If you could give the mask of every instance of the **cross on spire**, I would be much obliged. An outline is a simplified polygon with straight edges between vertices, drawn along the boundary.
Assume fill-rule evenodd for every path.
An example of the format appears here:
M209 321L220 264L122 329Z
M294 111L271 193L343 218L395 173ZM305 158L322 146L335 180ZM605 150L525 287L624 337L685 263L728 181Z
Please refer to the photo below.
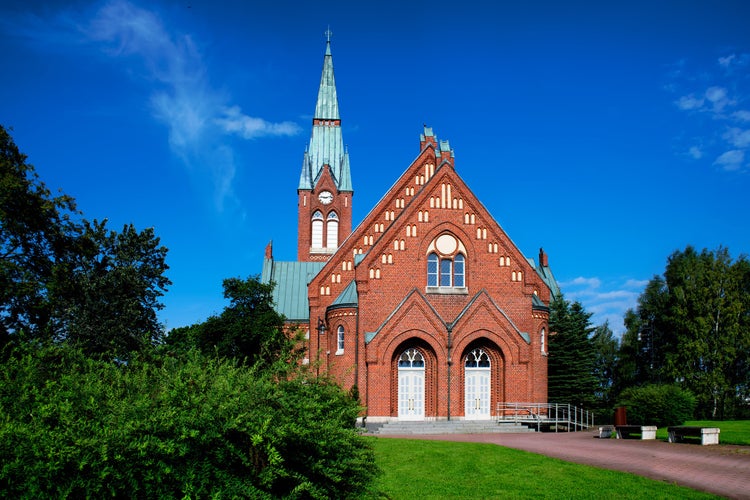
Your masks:
M330 40L332 33L330 29L330 27L329 25L325 33L323 34L325 34L327 38L327 42L330 42Z

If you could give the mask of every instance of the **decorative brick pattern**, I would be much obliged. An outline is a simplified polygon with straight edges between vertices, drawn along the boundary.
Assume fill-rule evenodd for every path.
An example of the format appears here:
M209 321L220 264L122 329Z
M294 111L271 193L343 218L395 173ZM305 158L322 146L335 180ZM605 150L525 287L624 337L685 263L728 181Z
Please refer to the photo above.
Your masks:
M541 330L549 331L547 310L531 307L534 294L545 304L550 304L550 289L455 171L452 154L438 149L435 137L428 135L420 145L421 153L347 239L346 220L351 224L351 199L345 212L342 198L335 207L340 215L340 246L308 287L311 322L307 356L319 369L334 376L347 389L356 383L369 419L399 418L398 357L408 348L417 348L424 357L424 418L463 418L465 405L465 358L474 348L482 348L490 357L489 400L491 417L498 402L547 402L547 359L541 348ZM447 233L459 241L465 254L465 287L455 288L427 287L427 249L442 234ZM327 169L312 193L300 192L300 234L298 252L300 260L312 260L319 256L309 254L309 217L318 207L314 193L328 188L330 175ZM334 303L352 281L357 283L357 304ZM345 329L344 352L336 355L338 326ZM325 319L326 330L322 335L315 330L318 318ZM354 265L353 255L362 259Z

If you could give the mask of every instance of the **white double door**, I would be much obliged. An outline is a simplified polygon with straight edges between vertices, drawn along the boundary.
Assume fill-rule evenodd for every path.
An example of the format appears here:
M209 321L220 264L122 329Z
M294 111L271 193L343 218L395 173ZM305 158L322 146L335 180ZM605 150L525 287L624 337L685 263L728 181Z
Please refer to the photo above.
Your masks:
M468 420L490 419L490 368L466 368L465 375L465 418Z
M398 390L399 404L398 406L399 420L423 420L425 415L424 408L425 391L424 386L425 372L424 368L399 368L398 372L399 382Z

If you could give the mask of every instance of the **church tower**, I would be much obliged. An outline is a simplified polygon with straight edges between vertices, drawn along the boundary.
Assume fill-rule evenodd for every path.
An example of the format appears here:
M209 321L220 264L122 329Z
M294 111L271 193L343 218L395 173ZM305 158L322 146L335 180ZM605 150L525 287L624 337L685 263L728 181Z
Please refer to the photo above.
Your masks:
M330 32L328 30L323 67L312 126L312 131L309 145L304 155L302 168L298 189L298 261L327 261L352 230L352 201L353 193L348 152L344 145L334 75L330 43Z

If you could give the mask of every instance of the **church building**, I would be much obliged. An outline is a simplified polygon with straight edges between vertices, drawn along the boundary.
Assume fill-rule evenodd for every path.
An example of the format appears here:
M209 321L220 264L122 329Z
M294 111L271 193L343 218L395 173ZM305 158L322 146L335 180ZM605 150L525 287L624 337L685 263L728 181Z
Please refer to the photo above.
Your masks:
M368 421L467 419L491 419L502 402L547 403L547 343L550 299L560 293L543 250L539 251L538 262L525 257L458 174L450 142L438 139L432 129L424 126L414 160L355 228L352 221L353 185L348 152L344 146L329 38L326 47L310 142L304 154L299 184L297 262L275 261L270 243L266 249L261 281L275 283L274 304L290 325L302 328L306 334L306 360L321 373L331 374L346 390L357 387Z

